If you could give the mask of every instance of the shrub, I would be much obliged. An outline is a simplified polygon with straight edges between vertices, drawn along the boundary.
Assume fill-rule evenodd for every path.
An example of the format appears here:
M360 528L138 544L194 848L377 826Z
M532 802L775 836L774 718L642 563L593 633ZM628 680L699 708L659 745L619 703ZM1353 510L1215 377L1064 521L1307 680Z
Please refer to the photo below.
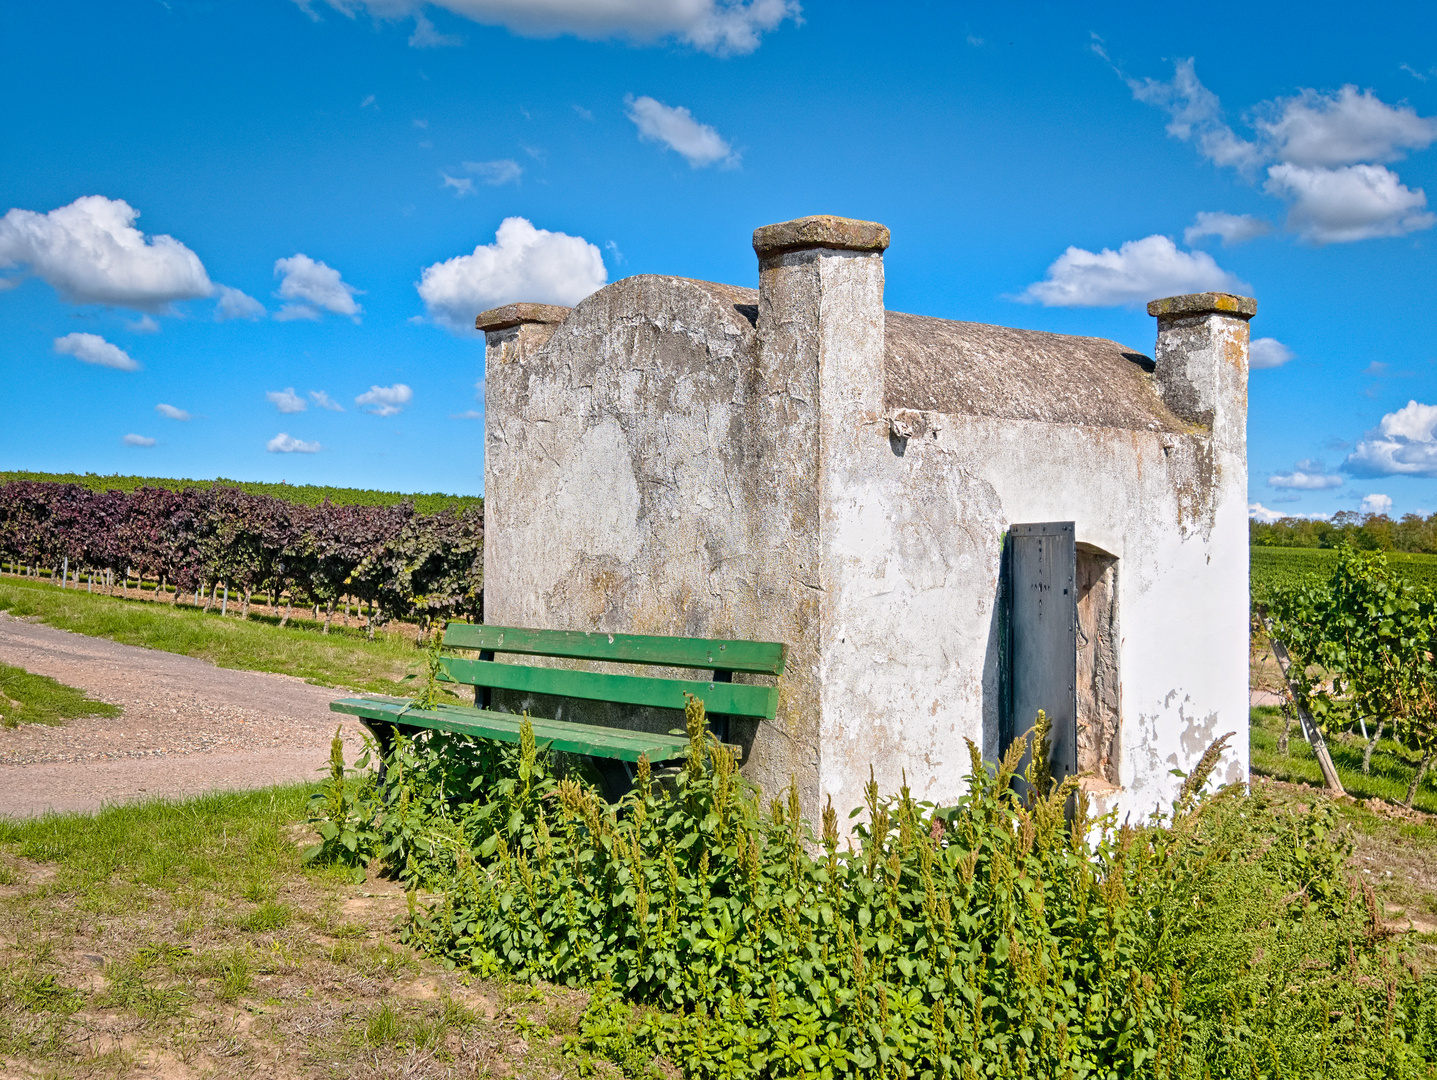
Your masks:
M355 814L372 816L377 851L390 873L439 895L427 911L412 902L406 940L460 967L596 989L572 1053L608 1058L635 1076L640 1062L662 1054L694 1077L1423 1077L1437 1051L1437 997L1381 931L1373 894L1346 874L1347 843L1326 807L1296 811L1236 788L1201 794L1218 747L1208 753L1170 814L1139 827L1092 820L1072 780L1055 786L1030 766L1023 795L1013 783L1021 742L994 768L973 749L968 795L944 810L914 800L907 788L886 799L871 782L853 843L842 844L831 804L815 838L792 790L768 804L736 771L732 755L705 735L702 703L691 701L689 760L676 773L658 777L640 761L636 789L613 807L573 776L560 775L528 731L517 749L427 733L397 747L384 788Z

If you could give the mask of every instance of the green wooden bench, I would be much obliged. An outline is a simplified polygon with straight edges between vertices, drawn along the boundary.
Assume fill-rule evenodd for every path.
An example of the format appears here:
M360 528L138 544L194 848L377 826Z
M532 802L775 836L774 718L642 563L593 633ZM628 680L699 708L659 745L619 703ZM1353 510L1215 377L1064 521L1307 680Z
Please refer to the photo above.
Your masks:
M475 706L444 705L422 710L406 699L372 696L335 700L330 709L358 717L387 754L396 730L432 729L518 743L523 715L490 709L493 690L558 696L571 702L566 711L582 713L584 702L683 710L686 691L701 699L717 736L727 742L727 717L774 720L778 696L777 677L783 673L787 648L780 643L544 630L450 622L445 629L439 679L475 687ZM679 758L687 752L687 737L552 718L530 717L536 741L555 750L631 764L646 754L652 765ZM611 673L495 661L500 653L517 656L596 661L654 667L695 669L712 673L710 678L688 679ZM775 676L773 686L733 683L734 672ZM468 650L478 657L449 655L447 650Z

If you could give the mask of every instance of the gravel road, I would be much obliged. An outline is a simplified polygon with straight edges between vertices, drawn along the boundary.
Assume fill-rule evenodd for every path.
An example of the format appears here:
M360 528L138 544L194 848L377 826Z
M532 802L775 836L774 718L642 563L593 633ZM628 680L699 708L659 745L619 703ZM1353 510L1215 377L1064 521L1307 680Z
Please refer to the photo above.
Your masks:
M348 761L358 755L363 730L353 719L329 712L328 703L342 693L284 675L224 669L202 660L70 633L0 613L0 662L52 677L124 709L120 717L71 719L59 728L26 724L12 730L0 728L0 815L31 816L49 811L94 810L104 804L157 796L184 796L216 789L241 789L314 778L326 764L332 735L342 722Z

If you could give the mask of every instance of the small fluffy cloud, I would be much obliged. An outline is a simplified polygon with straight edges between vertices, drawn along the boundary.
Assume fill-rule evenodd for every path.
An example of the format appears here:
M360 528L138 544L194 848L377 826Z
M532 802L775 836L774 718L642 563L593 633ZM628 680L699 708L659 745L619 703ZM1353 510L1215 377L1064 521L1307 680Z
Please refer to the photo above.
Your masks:
M159 323L147 313L136 320L125 322L126 329L134 333L158 333L161 328Z
M179 241L167 235L146 236L133 225L140 213L125 202L96 195L83 197L70 204L44 214L13 208L0 219L0 269L19 268L48 282L67 302L104 304L150 311L160 310L177 301L212 295L214 288L198 256Z
M1167 296L1206 291L1247 291L1251 288L1223 269L1205 252L1181 252L1169 237L1156 235L1124 243L1117 252L1106 248L1096 253L1071 246L1049 266L1045 280L1032 284L1016 299L1051 306L1072 307L1134 305Z
M307 403L295 391L292 386L281 391L272 391L266 392L265 396L281 413L288 414L303 412L307 410Z
M138 434L130 433L122 437L122 443L127 446L145 448L153 447L157 444L157 440L151 437L143 436Z
M456 414L451 414L450 419L473 420L479 420L484 418L484 414L482 410L470 410Z
M1294 354L1288 347L1276 339L1269 337L1264 337L1251 340L1249 355L1251 369L1269 369L1279 367L1291 360Z
M400 18L419 14L427 2L483 25L499 25L524 36L547 37L568 34L588 39L621 38L642 42L676 40L717 55L750 53L757 48L763 34L776 28L786 19L798 20L801 11L798 0L604 0L545 0L539 4L528 0L326 0L330 7L351 17L363 8L379 18ZM420 48L429 43L418 25L410 43ZM301 9L315 19L314 0L294 0Z
M1437 423L1437 406L1424 404L1411 400L1406 407L1383 416L1377 428L1361 439L1343 465L1358 476L1407 475L1437 477L1437 437L1433 434Z
M681 154L694 169L721 162L728 165L737 164L739 157L713 127L696 121L688 109L683 107L670 107L648 96L634 97L626 97L627 114L637 127L641 138L662 143Z
M263 318L266 313L265 307L257 300L238 289L220 284L217 288L218 298L215 309L215 318L218 322L233 319L246 319L251 320Z
M167 418L179 421L187 421L191 419L191 414L184 410L169 404L161 403L155 406L155 411Z
M1324 462L1309 459L1297 462L1292 473L1269 476L1267 483L1270 487L1281 489L1312 490L1325 490L1340 487L1345 482L1341 476L1328 473Z
M1267 508L1257 501L1248 505L1249 518L1266 523L1271 523L1281 519L1284 515L1280 512Z
M125 371L138 371L141 365L120 348L96 334L77 332L55 339L53 345L56 353L75 357L83 362Z
M535 228L527 219L512 216L500 223L495 243L477 246L474 252L425 267L416 287L431 317L455 331L472 331L475 317L486 309L516 301L572 305L603 286L608 276L599 248L582 238Z
M1393 505L1393 501L1390 496L1378 493L1372 493L1363 497L1359 509L1361 513L1384 516L1389 515Z
M1224 247L1236 245L1272 232L1271 223L1250 215L1235 215L1223 212L1198 212L1193 225L1184 230L1184 242L1190 246L1208 236L1220 238Z
M1330 95L1311 89L1302 90L1297 96L1278 100L1263 109L1268 114L1256 121L1256 128L1262 134L1272 156L1281 161L1299 166L1329 168L1365 162L1388 162L1400 159L1409 150L1423 150L1437 140L1437 119L1420 117L1411 106L1388 106L1370 91L1360 92L1351 84Z
M309 395L310 399L317 407L331 411L341 412L345 411L342 406L330 398L328 394L324 391L320 391L310 390Z
M1253 180L1266 168L1265 191L1289 204L1287 227L1314 244L1345 242L1404 235L1437 225L1437 215L1426 212L1427 200L1423 190L1408 188L1386 164L1437 142L1437 118L1422 118L1409 106L1389 106L1371 93L1349 85L1329 94L1306 88L1294 96L1261 103L1254 111L1255 139L1243 139L1228 126L1217 97L1198 80L1192 59L1178 61L1172 81L1128 79L1136 99L1163 107L1169 114L1168 134L1195 144L1201 154L1218 165L1235 168Z
M411 401L413 395L410 387L401 383L386 387L372 385L369 390L355 398L355 403L374 415L385 417L400 413L403 407Z
M491 161L473 162L466 161L462 164L466 171L478 176L483 183L492 186L496 186L519 181L524 169L513 159L499 159Z
M281 320L304 319L319 319L324 311L347 316L357 321L362 309L353 298L362 291L343 282L339 271L302 253L276 260L274 274L283 277L276 295L286 302L274 318Z
M1265 189L1286 199L1290 204L1288 225L1305 239L1320 244L1399 236L1433 226L1437 217L1426 211L1427 200L1424 191L1407 188L1392 171L1381 165L1361 164L1335 168L1309 168L1283 163L1271 167Z
M321 445L317 442L306 441L292 437L282 431L266 443L266 449L273 453L315 453L321 451Z

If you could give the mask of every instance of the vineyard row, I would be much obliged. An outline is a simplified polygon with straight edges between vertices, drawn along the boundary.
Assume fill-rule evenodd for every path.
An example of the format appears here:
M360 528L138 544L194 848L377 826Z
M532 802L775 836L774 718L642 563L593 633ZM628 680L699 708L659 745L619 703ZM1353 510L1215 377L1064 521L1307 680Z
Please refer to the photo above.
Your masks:
M158 583L153 596L210 607L237 601L245 617L257 592L264 591L276 607L283 598L287 612L294 602L323 611L326 633L337 606L363 605L370 628L396 618L482 617L482 506L419 513L411 503L383 506L320 504L309 507L234 487L138 488L131 491L94 491L81 485L21 480L0 485L0 557L14 571L110 591L134 578Z

